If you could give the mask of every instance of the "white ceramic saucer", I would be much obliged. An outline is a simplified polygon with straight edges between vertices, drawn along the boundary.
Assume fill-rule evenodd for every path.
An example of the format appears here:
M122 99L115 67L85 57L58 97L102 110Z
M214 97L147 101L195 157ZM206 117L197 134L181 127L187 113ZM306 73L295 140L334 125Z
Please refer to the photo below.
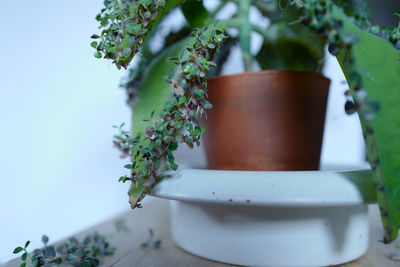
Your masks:
M232 171L197 169L184 169L176 172L172 178L166 178L153 189L152 195L162 198L185 201L215 203L232 205L237 204L256 206L293 207L308 207L325 205L330 206L356 205L375 202L376 199L372 177L372 172L368 170L323 171Z

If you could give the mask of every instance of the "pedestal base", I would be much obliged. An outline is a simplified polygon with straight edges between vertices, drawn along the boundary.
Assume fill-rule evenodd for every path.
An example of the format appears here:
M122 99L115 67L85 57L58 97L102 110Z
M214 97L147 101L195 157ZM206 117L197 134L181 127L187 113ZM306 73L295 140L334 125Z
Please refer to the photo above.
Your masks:
M369 241L367 205L306 207L274 207L219 204L213 203L198 203L179 201L171 201L171 223L173 239L178 246L187 251L196 255L220 262L249 266L323 266L339 264L351 261L363 255L367 250Z

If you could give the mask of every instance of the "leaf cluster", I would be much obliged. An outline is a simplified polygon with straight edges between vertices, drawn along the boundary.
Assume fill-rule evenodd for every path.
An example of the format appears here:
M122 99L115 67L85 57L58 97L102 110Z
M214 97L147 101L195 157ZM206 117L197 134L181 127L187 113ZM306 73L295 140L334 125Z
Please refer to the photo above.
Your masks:
M135 1L123 0L104 0L104 7L95 19L100 22L101 35L95 34L90 37L96 40L91 43L92 47L96 48L95 57L100 58L102 57L112 59L114 64L119 68L123 67L126 68L129 63L138 51L146 36L157 18L159 10L165 8L166 0L139 0Z
M54 247L47 245L49 238L45 235L42 236L42 241L45 246L41 249L35 249L31 255L27 250L27 249L31 241L26 242L24 247L16 247L12 253L17 254L23 252L21 256L22 263L19 267L32 266L30 267L43 266L48 266L53 264L58 265L62 263L62 259L60 257L56 257L56 253Z
M115 140L116 145L126 152L128 144L132 159L132 163L124 166L131 171L131 177L122 176L119 180L123 182L129 180L133 181L129 194L132 208L141 207L140 202L144 196L164 173L170 170L177 170L178 166L175 161L173 153L178 147L178 143L185 143L191 148L195 144L200 145L200 135L204 130L203 126L198 125L198 121L206 109L213 107L206 99L206 88L207 84L206 73L216 64L211 60L226 37L222 31L214 25L196 31L192 33L190 41L184 50L178 56L170 58L177 67L177 71L166 77L167 82L173 92L157 118L153 118L154 112L151 117L152 124L146 128L145 136L133 136L128 132L122 130Z
M56 247L47 245L49 238L45 235L42 236L42 241L45 246L41 249L35 249L31 254L26 250L31 241L27 241L24 247L18 247L14 249L13 253L16 254L23 252L21 256L22 263L20 267L34 267L56 265L66 262L75 267L95 267L99 265L99 261L97 257L100 255L109 255L113 254L115 249L109 245L104 236L97 233L86 235L84 242L80 242L74 237L69 238L69 241Z

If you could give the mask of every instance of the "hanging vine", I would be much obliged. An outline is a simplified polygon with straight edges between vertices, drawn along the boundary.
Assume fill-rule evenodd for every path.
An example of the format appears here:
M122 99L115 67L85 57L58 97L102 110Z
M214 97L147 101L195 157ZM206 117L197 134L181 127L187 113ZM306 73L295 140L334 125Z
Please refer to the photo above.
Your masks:
M124 167L131 170L131 176L122 176L119 181L132 181L131 187L129 191L131 208L141 207L140 202L158 180L165 175L167 171L178 169L173 153L178 147L178 143L185 143L189 146L200 145L200 135L205 129L197 123L206 109L212 108L211 104L206 100L207 84L206 72L216 65L212 60L226 37L220 29L212 25L193 32L189 43L183 52L171 59L177 67L176 71L166 79L173 93L164 106L158 117L154 117L154 112L150 118L152 125L147 127L145 137L132 136L130 132L124 131L120 126L120 135L116 137L115 143L124 154L131 152L132 162Z

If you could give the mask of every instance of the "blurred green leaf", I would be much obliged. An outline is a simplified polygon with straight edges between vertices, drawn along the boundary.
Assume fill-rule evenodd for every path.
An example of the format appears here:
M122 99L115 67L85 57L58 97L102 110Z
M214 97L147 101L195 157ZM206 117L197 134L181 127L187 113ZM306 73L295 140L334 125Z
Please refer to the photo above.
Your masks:
M153 110L157 118L170 93L169 86L164 77L170 69L176 69L176 65L171 61L168 58L175 56L182 50L183 50L187 42L187 38L181 41L167 48L155 58L149 65L145 73L141 84L138 90L137 99L132 112L132 131L134 134L143 136L145 132L146 127L152 124L151 121L143 121L142 118L149 117Z
M97 51L96 52L95 50L94 55L96 58L101 58L102 56L101 52Z
M22 261L26 261L27 255L26 251L24 254L23 253L21 257Z
M380 205L383 224L385 229L385 241L390 242L396 239L400 225L400 103L400 53L394 48L390 42L367 32L363 31L352 23L350 19L337 7L332 10L335 18L342 20L344 24L344 30L348 33L356 34L360 41L353 46L352 51L355 57L355 64L361 72L363 83L370 99L377 100L380 104L381 109L376 115L371 123L363 120L363 116L360 116L363 126L365 135L367 129L366 124L372 126L379 154L380 169L375 172L375 183L377 187L377 192L378 204ZM348 80L351 76L346 68L343 64L344 54L339 54L338 59ZM367 143L367 151L372 144ZM374 169L376 163L372 162L371 164ZM381 170L381 175L377 176L377 173Z
M262 69L270 69L293 70L306 71L321 72L322 70L324 60L324 49L325 43L322 37L314 33L306 27L300 24L288 26L286 21L274 24L267 28L267 35L261 48L256 58Z
M24 250L23 249L22 247L18 247L14 249L13 254L16 254Z
M91 42L91 46L94 48L96 48L98 44L96 41L92 41L94 42Z
M182 4L181 8L184 15L187 21L192 28L201 27L207 24L206 21L209 15L208 11L203 4L203 0L187 0Z
M130 190L128 191L129 197L129 201L132 207L136 207L137 203L141 200L144 189L143 185L139 182L134 182L136 183L131 183Z
M46 244L50 241L49 240L48 236L44 235L42 237L42 241L45 245Z

